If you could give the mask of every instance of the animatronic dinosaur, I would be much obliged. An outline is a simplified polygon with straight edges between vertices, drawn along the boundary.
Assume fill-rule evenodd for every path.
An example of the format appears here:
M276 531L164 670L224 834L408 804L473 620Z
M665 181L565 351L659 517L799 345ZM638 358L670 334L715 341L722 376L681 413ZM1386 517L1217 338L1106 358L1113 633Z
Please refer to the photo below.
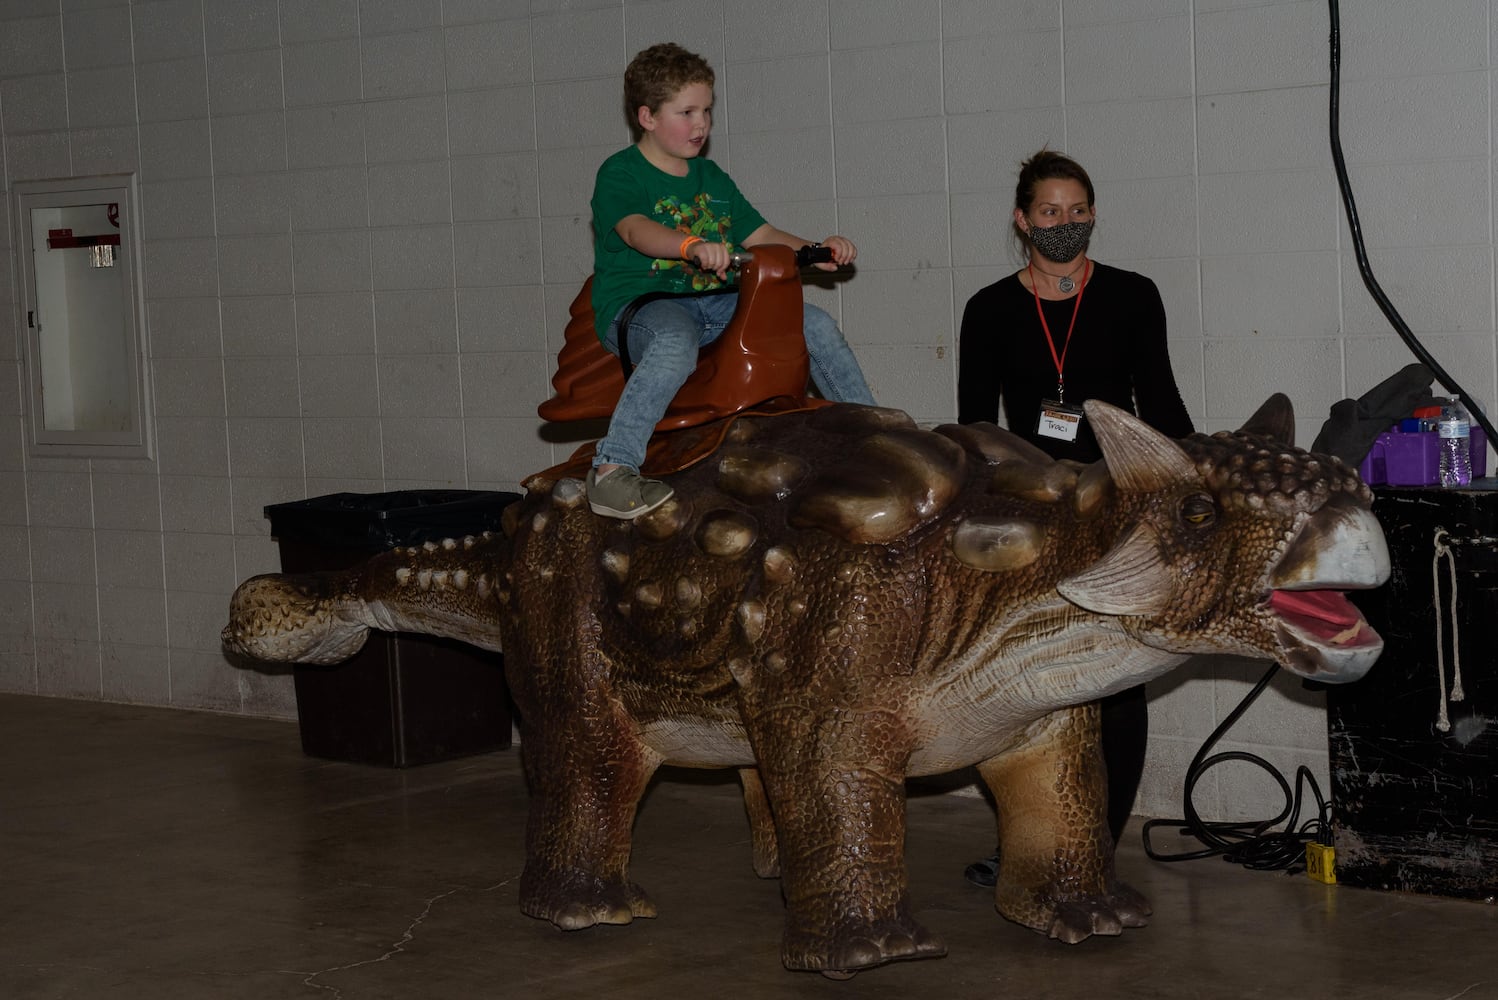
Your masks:
M592 515L576 478L540 474L506 515L504 534L393 550L347 572L253 577L237 590L223 641L233 650L266 660L332 664L358 650L370 628L448 636L504 653L532 796L520 907L567 930L655 915L655 906L627 872L635 807L658 764L742 768L757 872L784 879L784 965L838 976L893 960L944 954L943 943L913 919L903 866L904 779L975 765L997 800L1001 857L995 906L1007 918L1069 943L1147 923L1148 902L1114 877L1095 700L1162 674L1196 652L1271 657L1302 676L1337 683L1363 675L1383 643L1339 591L1377 586L1388 576L1388 557L1367 489L1343 462L1292 448L1290 402L1276 395L1239 431L1170 441L1116 407L1085 404L1107 459L1089 466L1059 462L992 424L919 429L900 411L845 405L734 421L709 459L671 476L674 500L632 523Z

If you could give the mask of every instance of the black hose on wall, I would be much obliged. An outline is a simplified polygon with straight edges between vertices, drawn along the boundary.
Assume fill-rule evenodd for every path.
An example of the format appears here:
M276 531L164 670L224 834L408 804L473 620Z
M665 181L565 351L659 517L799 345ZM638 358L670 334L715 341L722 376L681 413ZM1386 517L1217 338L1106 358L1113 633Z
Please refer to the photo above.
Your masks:
M1493 426L1471 395L1439 364L1409 328L1375 278L1368 258L1340 141L1340 70L1341 56L1339 0L1328 0L1330 20L1330 56L1329 125L1331 153L1359 270L1365 285L1379 307L1406 345L1421 363L1428 367L1446 391L1459 395L1466 409L1483 429L1489 442L1498 443Z

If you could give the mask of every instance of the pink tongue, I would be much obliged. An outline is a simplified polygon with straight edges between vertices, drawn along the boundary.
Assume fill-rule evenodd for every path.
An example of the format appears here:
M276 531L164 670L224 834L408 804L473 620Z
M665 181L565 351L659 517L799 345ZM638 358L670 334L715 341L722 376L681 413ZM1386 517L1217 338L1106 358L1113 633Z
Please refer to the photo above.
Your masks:
M1279 613L1299 617L1313 618L1343 627L1350 626L1360 620L1360 614L1345 597L1341 591L1288 591L1276 590L1271 593L1269 604Z

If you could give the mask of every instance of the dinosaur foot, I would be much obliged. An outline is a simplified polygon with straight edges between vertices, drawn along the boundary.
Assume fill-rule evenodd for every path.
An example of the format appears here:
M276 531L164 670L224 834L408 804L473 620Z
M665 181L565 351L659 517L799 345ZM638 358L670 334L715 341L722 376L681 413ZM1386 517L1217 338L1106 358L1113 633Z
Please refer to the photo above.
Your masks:
M797 934L787 933L782 956L785 967L792 970L819 971L827 978L841 980L850 978L859 970L873 968L893 961L940 957L946 955L946 946L938 936L912 921L888 921L872 926L843 928L833 935Z
M1049 937L1070 944L1076 944L1090 936L1118 936L1125 927L1142 927L1147 925L1152 909L1143 895L1127 885L1118 882L1107 895L1074 898L1058 903L1053 913L1047 933Z
M529 916L549 921L562 930L580 930L600 924L620 925L629 924L636 918L653 918L658 914L655 905L639 885L622 880L608 880L574 873L569 877L526 877L523 882L520 903L521 911Z

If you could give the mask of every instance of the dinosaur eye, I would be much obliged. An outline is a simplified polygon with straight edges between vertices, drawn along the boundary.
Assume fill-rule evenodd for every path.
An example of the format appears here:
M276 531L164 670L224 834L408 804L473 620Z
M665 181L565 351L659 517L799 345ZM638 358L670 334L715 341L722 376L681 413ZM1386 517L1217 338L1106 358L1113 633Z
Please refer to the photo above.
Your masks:
M1209 525L1215 521L1216 510L1212 500L1204 495L1197 494L1184 500L1181 507L1181 516L1186 523L1193 526L1202 527Z

